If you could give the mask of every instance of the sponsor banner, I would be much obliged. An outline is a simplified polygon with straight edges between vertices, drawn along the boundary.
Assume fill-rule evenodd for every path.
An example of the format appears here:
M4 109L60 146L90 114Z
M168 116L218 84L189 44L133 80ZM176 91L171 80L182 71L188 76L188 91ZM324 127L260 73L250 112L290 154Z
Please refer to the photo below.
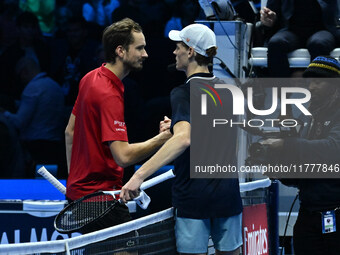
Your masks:
M253 205L245 207L244 206L243 213L243 255L269 255L268 229L266 204L259 204L257 205Z
M21 201L17 200L15 201L1 201L0 220L0 244L7 244L31 242L50 241L54 240L67 239L71 237L80 235L79 233L67 234L61 234L54 229L54 218L64 206L65 201Z

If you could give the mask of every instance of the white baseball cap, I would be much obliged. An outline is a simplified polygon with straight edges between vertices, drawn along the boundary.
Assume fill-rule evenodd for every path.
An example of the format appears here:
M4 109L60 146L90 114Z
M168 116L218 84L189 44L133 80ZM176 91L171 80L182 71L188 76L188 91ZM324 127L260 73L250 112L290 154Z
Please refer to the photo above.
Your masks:
M214 33L211 29L206 26L202 24L193 24L187 26L180 31L176 30L171 30L168 35L171 40L176 41L180 41L184 42L187 46L191 47L198 53L204 56L209 56L206 54L206 50L212 47L216 47L216 37Z

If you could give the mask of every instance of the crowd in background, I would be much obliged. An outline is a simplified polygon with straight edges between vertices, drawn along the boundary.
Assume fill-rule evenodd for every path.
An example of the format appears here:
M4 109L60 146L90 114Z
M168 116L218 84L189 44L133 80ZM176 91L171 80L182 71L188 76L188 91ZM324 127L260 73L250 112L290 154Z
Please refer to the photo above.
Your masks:
M28 0L5 0L0 2L0 170L0 178L35 178L36 165L51 164L58 166L58 178L67 178L64 139L64 131L78 92L79 81L86 73L98 67L105 61L101 42L102 30L113 22L129 17L140 24L146 37L148 58L142 71L132 73L123 80L125 87L125 120L127 124L130 143L147 140L158 132L158 123L166 115L171 115L169 96L171 90L185 80L185 76L170 66L175 60L172 53L176 46L166 36L171 29L179 30L195 21L207 19L197 0ZM259 18L259 14L255 14L247 1L232 1L239 17L247 22L256 22ZM283 70L282 64L278 70Z
M169 95L172 88L181 83L185 77L180 73L168 68L169 64L174 63L172 52L176 46L165 36L170 29L180 29L200 18L201 12L198 2L194 0L166 0L162 1L150 0L94 0L90 1L80 0L42 0L38 1L26 0L8 0L0 2L0 141L0 178L34 178L37 164L52 164L58 166L58 178L67 178L64 143L64 130L78 92L78 83L86 73L101 65L104 61L101 39L103 28L127 16L138 22L143 28L147 43L146 49L149 55L142 71L131 74L124 80L126 109L125 116L128 129L130 142L138 142L146 139L158 132L158 124L164 115L170 115Z

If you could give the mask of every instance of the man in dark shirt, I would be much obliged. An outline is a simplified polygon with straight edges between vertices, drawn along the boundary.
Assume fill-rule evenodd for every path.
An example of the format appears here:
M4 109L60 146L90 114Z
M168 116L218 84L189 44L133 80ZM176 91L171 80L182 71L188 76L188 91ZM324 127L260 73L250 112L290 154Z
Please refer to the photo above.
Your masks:
M66 177L66 163L64 159L63 142L63 126L65 122L64 99L64 95L60 86L45 73L41 71L40 65L32 58L28 57L23 57L18 62L16 69L16 73L19 79L26 85L22 93L20 103L16 113L5 111L4 115L8 120L19 132L21 141L23 142L32 159L34 168L36 164L54 164L58 165L58 175ZM34 169L32 169L27 177L34 178Z
M315 58L303 74L304 77L313 78L309 86L311 93L311 103L308 110L312 113L312 118L303 119L304 123L308 124L302 131L301 137L293 137L282 139L269 139L262 142L268 145L275 156L286 164L294 164L298 166L309 166L310 171L306 168L302 169L309 175L313 174L312 166L315 165L314 173L321 177L325 173L325 169L332 169L338 173L340 162L340 94L339 79L325 79L328 78L340 78L340 64L334 58L320 56ZM295 254L311 254L315 255L332 254L340 254L340 181L339 177L331 179L327 177L329 179L324 178L304 179L280 179L285 184L291 186L296 186L299 190L300 208L298 217L294 227L293 240ZM316 169L321 165L323 169Z
M240 196L238 179L190 179L190 172L191 118L190 113L190 87L207 82L215 84L224 83L209 72L208 65L216 54L216 40L214 32L204 25L198 24L192 24L179 31L171 30L168 37L177 43L174 53L176 57L176 69L185 72L187 77L185 84L174 89L171 94L172 116L171 128L173 135L153 157L142 166L122 189L121 200L126 201L138 196L138 190L143 180L149 176L162 166L174 160L176 178L173 185L173 205L176 209L176 225L175 229L177 252L187 254L206 254L210 234L214 243L216 254L239 254L239 248L242 244L241 221L242 204ZM227 151L230 155L224 155L230 159L235 158L236 139L230 139L227 144L231 149ZM231 137L230 133L225 136Z
M270 38L268 45L268 68L271 77L290 77L290 72L287 54L290 52L299 48L307 48L311 56L311 60L320 55L329 55L340 41L340 30L337 26L338 12L337 0L322 1L320 0L298 0L294 1L276 0L268 0L267 6L261 10L261 21L264 26L268 27L277 32Z

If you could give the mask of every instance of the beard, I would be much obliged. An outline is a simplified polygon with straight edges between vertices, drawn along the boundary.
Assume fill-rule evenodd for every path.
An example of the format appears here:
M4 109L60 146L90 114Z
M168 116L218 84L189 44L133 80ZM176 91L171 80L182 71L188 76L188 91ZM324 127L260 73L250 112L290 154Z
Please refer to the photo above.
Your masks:
M127 61L124 63L127 70L134 71L141 71L143 68L143 62L145 61L133 61L135 62L129 61Z

